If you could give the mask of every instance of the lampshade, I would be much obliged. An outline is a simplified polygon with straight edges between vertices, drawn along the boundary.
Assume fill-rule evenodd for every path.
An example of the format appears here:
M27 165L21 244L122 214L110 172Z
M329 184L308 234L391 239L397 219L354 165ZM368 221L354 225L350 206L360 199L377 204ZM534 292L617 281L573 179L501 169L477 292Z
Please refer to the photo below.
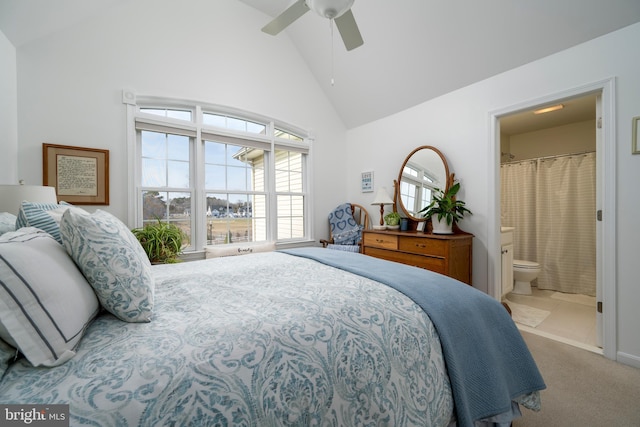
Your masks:
M385 187L380 187L382 188L379 188L374 200L371 204L374 205L386 205L395 203L393 201L388 194Z
M384 229L385 227L383 219L384 211L384 205L393 204L393 200L389 196L385 187L380 187L377 192L372 205L380 205L380 219L379 226L374 225L374 229Z
M19 211L22 201L26 201L40 203L57 203L57 199L55 187L46 186L24 185L0 185L0 212L8 212L17 215Z
M326 18L330 19L334 19L339 17L343 14L350 9L354 2L354 0L306 0L307 6L319 15Z

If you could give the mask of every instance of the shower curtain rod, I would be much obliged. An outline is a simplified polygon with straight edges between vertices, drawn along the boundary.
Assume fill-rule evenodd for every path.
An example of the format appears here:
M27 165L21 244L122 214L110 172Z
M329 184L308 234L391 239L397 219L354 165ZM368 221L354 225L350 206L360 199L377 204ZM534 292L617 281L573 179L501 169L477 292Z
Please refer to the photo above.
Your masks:
M527 159L517 160L506 162L501 163L501 165L508 164L514 164L526 162L530 161L534 161L552 159L564 157L577 156L589 154L597 152L595 151L582 151L584 152L579 152L567 154L562 154L540 157Z

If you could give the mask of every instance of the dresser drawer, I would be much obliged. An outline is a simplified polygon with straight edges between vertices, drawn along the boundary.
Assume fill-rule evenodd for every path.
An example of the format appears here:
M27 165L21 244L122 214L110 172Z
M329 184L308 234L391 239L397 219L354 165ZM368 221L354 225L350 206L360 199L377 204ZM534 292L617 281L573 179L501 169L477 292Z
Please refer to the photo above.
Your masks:
M378 258L401 263L405 263L403 254L398 252L394 250L389 250L381 249L370 247L364 247L364 254Z
M399 250L407 252L442 257L446 256L446 252L449 242L443 240L433 239L428 239L416 237L402 236L399 242Z
M419 255L405 254L402 261L399 261L406 264L426 269L442 274L447 274L446 262L447 261L443 258L432 257Z
M366 229L363 233L363 254L426 269L449 276L468 284L472 285L472 243L473 235L462 232L450 235L436 235L413 231L378 230L370 231Z
M365 247L371 247L396 250L398 249L398 236L394 235L381 234L375 233L365 233L363 241Z
M419 255L414 255L391 250L380 249L369 247L365 247L364 250L365 255L373 256L374 257L405 264L430 270L442 274L446 274L446 261L442 258L436 258Z

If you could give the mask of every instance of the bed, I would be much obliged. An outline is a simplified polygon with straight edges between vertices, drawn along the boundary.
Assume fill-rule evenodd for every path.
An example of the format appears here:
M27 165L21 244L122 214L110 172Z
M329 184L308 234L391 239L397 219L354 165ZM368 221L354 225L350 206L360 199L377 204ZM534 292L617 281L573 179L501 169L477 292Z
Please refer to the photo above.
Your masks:
M11 257L17 252L11 244L39 241L41 257L55 255L53 267L47 267L48 289L59 285L55 278L68 273L50 270L63 263L65 254L82 274L73 280L90 282L99 301L93 305L75 288L58 309L67 316L80 310L82 325L58 354L42 362L23 354L18 334L6 336L8 305L1 306L6 339L0 345L5 371L0 382L0 404L69 404L70 425L115 426L237 426L370 426L470 426L479 421L508 425L522 406L538 411L544 383L526 346L504 307L483 293L450 278L435 273L362 255L317 248L303 248L226 257L168 265L149 266L130 254L120 260L126 230L113 217L64 213L60 227L61 243L37 228L0 236L0 261L28 270ZM103 301L100 288L81 263L94 265L85 252L79 255L73 246L86 247L93 232L76 224L81 218L98 225L102 249L110 238L118 242L109 259L109 270L138 277L126 285L144 288L127 302L126 292L110 293L118 302ZM3 287L10 281L0 262Z

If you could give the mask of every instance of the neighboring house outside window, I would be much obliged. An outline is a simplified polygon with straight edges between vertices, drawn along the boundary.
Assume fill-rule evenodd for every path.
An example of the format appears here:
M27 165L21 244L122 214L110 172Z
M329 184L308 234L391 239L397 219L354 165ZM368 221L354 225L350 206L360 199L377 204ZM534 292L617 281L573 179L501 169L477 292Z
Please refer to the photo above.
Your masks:
M134 153L132 181L134 190L130 196L129 220L139 227L151 222L160 221L175 223L189 236L189 245L184 251L200 250L209 245L274 241L281 243L296 243L311 239L311 224L309 220L308 169L311 142L303 130L254 115L201 104L177 103L171 100L147 99L138 98L136 104L128 105L130 153Z

